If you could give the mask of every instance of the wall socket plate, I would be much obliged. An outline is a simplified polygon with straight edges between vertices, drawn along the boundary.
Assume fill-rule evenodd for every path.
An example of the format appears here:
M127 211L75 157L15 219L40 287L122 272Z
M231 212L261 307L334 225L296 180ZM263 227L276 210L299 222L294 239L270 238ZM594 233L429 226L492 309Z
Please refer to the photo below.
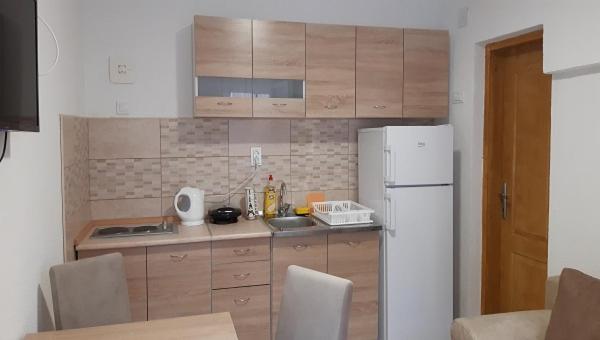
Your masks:
M251 147L250 153L251 159L251 165L254 166L262 166L262 148L260 147Z

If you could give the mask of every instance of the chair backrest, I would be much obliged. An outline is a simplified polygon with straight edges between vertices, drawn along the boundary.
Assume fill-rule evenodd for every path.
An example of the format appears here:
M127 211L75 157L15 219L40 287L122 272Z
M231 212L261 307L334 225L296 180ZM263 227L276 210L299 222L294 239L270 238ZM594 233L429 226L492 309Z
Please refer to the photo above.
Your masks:
M115 253L77 261L55 266L50 269L50 279L53 301L56 329L67 329L80 328L112 324L130 322L131 318L127 284L124 272L122 254Z
M552 309L554 305L558 291L559 282L560 276L554 276L548 278L546 283L545 300L545 308L548 309Z
M275 340L347 340L348 324L352 294L352 282L348 280L312 270L293 265L288 267L284 287Z

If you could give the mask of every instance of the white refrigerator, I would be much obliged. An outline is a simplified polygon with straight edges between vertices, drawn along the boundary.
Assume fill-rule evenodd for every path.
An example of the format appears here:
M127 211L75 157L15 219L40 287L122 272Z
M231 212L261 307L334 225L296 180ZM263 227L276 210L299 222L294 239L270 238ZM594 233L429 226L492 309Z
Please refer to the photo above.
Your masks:
M449 339L450 326L453 316L453 130L450 125L435 126L400 126L366 129L359 130L358 140L359 176L359 203L375 209L375 220L383 225L381 254L380 305L379 340L434 340Z

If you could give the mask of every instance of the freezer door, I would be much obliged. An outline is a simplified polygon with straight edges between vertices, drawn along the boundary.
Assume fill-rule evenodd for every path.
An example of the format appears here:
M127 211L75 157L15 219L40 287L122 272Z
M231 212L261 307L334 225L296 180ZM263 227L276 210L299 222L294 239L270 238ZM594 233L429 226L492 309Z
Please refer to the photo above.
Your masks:
M399 186L449 184L453 182L453 127L448 125L440 126L412 126L386 127L385 165L386 175L386 186Z
M453 314L453 242L452 219L452 186L433 186L431 187L411 187L387 189L386 193L391 199L391 205L386 214L390 220L389 229L385 231L385 301L385 317L387 340L436 340L449 338L449 330Z

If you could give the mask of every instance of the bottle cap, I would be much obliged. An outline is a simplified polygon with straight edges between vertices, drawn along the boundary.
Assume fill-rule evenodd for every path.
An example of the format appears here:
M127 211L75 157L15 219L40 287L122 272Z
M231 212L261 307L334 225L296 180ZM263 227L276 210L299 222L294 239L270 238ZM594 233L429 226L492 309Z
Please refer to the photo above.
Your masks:
M272 174L269 174L268 180L271 181L273 181L273 177Z

